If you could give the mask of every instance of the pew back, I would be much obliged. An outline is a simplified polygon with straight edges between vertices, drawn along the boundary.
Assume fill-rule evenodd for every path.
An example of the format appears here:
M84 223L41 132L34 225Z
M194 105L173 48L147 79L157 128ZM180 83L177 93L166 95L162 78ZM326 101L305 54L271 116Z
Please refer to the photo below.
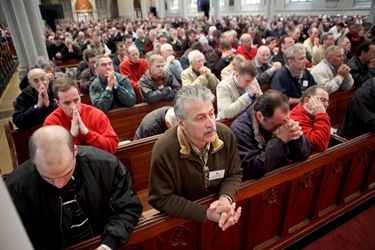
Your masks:
M331 126L335 128L339 128L340 125L343 120L346 110L347 107L351 98L354 94L356 90L355 88L351 88L350 90L342 91L338 91L330 95L330 104L327 110L328 115L330 116L331 122Z
M153 249L157 246L161 249L183 248L188 249L281 249L312 232L326 223L336 218L367 200L375 196L375 133L363 135L352 140L338 139L341 143L330 148L326 151L312 156L304 162L294 164L272 171L260 179L243 182L236 198L236 205L242 207L242 215L238 223L223 232L214 222L199 223L171 217L164 214L157 213L152 209L144 212L127 245L120 249ZM100 236L67 248L71 249L92 249L100 244ZM210 196L196 202L201 204L208 205L214 200L215 196Z
M4 122L4 129L8 144L9 149L10 151L13 168L13 169L17 167L17 166L21 164L29 158L28 141L34 131L35 131L42 126L36 126L32 128L24 130L14 129L13 123L8 120Z
M145 115L154 110L161 107L168 106L173 106L173 101L164 101L154 104L150 105L146 103L141 103L137 104L130 108L126 107L110 110L107 115L111 123L111 125L121 141L128 140L133 140L136 131L141 122Z

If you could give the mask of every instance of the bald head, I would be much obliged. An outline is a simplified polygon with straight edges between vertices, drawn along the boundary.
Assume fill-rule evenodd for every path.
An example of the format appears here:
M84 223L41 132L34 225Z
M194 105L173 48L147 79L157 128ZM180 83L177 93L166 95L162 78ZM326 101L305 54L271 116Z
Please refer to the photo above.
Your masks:
M29 141L29 148L31 159L40 175L45 181L60 189L67 184L73 174L75 168L77 151L76 147L74 146L73 139L68 130L60 126L53 125L55 126L49 126L43 127L34 132Z
M269 54L270 50L267 46L263 45L258 48L258 53L263 53L268 52Z
M269 63L268 62L270 55L270 50L267 46L263 45L259 47L257 53L257 57L259 62L263 64Z
M73 153L74 145L72 137L69 131L63 127L55 125L51 125L53 126L48 126L42 127L35 131L31 137L29 141L29 150L31 159L34 161L35 157L40 153L42 153L47 162L49 157L52 159L61 153L61 150L65 148Z

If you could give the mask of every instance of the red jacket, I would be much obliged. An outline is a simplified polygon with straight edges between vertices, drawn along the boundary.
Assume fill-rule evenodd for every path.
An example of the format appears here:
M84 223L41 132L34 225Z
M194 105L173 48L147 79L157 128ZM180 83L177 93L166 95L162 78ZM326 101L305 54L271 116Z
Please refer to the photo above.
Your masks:
M73 137L75 145L88 145L96 147L104 150L113 154L115 153L118 147L119 140L118 137L111 126L110 122L107 116L100 110L92 106L84 104L81 104L81 111L80 113L81 119L89 131L85 136L79 133L77 137ZM71 123L72 117L69 116L59 107L47 117L43 125L43 126L52 125L59 125L65 128L70 131L71 127Z
M124 75L124 76L128 77L132 85L137 98L136 103L140 103L142 102L142 98L139 91L139 86L138 82L143 75L148 69L148 64L146 60L141 58L140 58L138 63L134 64L128 60L125 60L120 63L119 68L120 74Z
M243 55L244 56L246 60L251 60L256 57L257 52L257 48L255 47L251 47L251 49L249 53L248 50L242 46L240 46L236 51L236 55L239 54Z
M330 122L330 118L327 113L320 113L315 116L314 120L309 116L304 108L300 102L299 104L292 109L290 113L290 118L299 123L306 138L310 141L313 146L313 152L320 152L325 151L328 147L329 142L330 138L330 130L331 126Z

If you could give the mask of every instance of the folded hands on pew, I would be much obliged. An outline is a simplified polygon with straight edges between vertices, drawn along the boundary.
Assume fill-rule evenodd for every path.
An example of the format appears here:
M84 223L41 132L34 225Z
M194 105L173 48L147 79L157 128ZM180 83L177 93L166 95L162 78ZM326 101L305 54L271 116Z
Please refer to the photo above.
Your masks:
M237 207L237 211L235 210L236 206L236 202L231 203L227 197L223 196L222 195L219 199L211 203L206 213L206 218L211 221L218 222L220 228L224 231L231 226L237 223L241 215L241 207Z

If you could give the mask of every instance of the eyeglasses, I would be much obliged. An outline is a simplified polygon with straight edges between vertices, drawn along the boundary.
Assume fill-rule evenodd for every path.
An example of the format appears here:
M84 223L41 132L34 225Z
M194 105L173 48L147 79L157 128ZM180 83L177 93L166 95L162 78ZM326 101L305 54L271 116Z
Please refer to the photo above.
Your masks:
M322 97L319 97L320 101L324 103L330 104L330 100L326 98Z
M203 62L204 64L205 60L203 59L197 59L199 60L195 60L194 63L202 63Z
M204 179L205 188L208 188L210 185L209 174L209 170L208 166L204 165L206 166L203 167Z

